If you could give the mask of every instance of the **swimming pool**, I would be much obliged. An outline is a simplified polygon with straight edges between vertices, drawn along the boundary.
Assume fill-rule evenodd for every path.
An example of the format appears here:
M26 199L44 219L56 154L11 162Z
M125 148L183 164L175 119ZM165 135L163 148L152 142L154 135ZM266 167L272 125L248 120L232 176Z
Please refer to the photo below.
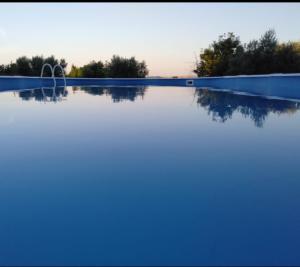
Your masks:
M269 99L189 87L149 86L105 87L74 86L52 89L16 90L0 93L0 121L1 125L0 182L0 265L299 265L300 229L300 186L299 155L300 101Z
M171 86L190 87L207 88L215 90L224 91L259 96L276 99L295 99L300 100L300 74L270 74L266 75L246 75L230 76L212 77L190 78L74 78L44 77L6 76L0 76L0 91L5 91L15 89L26 89L43 87L64 86L126 86Z

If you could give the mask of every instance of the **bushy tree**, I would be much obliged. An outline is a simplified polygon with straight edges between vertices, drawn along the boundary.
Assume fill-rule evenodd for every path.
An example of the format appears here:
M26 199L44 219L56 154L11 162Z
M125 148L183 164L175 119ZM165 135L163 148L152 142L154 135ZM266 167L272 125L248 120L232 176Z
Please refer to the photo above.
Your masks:
M261 36L260 40L253 40L246 44L241 45L238 38L231 33L221 36L217 42L215 41L209 48L205 49L203 53L200 54L200 62L197 64L195 72L199 76L214 76L229 75L252 74L288 73L293 73L300 72L300 47L299 43L287 43L279 44L276 35L275 31L271 29Z
M76 77L95 78L101 78L106 77L106 72L104 64L100 61L96 62L97 61L91 61L90 63L85 65L81 67L77 67L74 65L72 65L71 70L68 76L71 77Z
M104 64L100 61L93 61L88 64L81 67L77 67L72 64L71 70L68 76L71 77L101 78L105 77L116 78L144 78L148 74L148 70L145 61L139 62L133 57L129 58L125 58L118 56L114 55L111 60Z
M82 74L81 68L79 68L74 65L72 65L71 68L71 70L68 75L70 77L78 78L79 77L83 77Z
M7 65L0 65L0 75L16 75L16 65L15 63L11 63Z
M289 42L289 43L279 45L276 49L276 56L274 60L274 63L278 71L276 72L285 73L300 73L300 45L298 49L298 43L293 43Z
M95 62L97 61L93 61L88 64L83 66L81 69L81 73L83 77L90 78L101 78L106 77L106 71L104 67L104 65L101 61Z
M113 78L144 78L147 74L148 76L148 70L145 61L139 62L133 57L129 58L129 59L114 55L110 61L106 63L105 67L107 72L107 76Z
M28 57L24 56L17 58L15 63L11 62L10 64L6 65L1 65L0 70L0 75L12 75L33 76L39 76L41 71L42 66L44 63L48 63L53 66L59 63L63 68L64 69L66 68L67 64L65 60L63 59L57 60L52 54L52 56L45 58L42 56L35 56L30 59ZM45 75L46 75L50 76L51 74L49 68L45 69ZM56 74L60 73L58 69Z
M52 56L45 58L44 63L47 63L51 65L52 66L56 66L54 65L60 64L64 70L66 69L67 65L66 61L64 60L66 59L59 59L61 60L56 59L52 54ZM57 68L56 67L55 74L56 75L57 75L61 74L61 70ZM49 70L44 70L47 71Z
M228 72L230 66L230 62L236 53L242 49L240 41L238 36L237 38L233 33L227 33L229 34L224 34L219 37L218 41L214 41L210 47L204 50L200 55L200 62L197 67L195 71L199 76L216 76L223 75Z
M41 56L33 56L31 59L31 66L32 72L32 76L39 76L41 73L41 69L43 65L45 62L44 58ZM45 70L46 72L46 69Z
M28 76L32 75L32 72L30 59L24 56L19 58L16 61L16 71L18 75L21 75Z

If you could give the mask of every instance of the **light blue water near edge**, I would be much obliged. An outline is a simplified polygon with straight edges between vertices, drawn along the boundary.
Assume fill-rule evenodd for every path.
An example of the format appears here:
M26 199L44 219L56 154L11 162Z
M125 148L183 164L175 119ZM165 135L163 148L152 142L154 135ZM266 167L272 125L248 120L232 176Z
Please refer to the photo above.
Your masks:
M64 93L58 92L56 101L51 101L52 91L46 92L48 103L43 100L42 90L0 93L0 265L232 265L300 265L300 172L299 168L300 134L300 106L297 102L264 99L190 88L162 87L132 88L70 88Z

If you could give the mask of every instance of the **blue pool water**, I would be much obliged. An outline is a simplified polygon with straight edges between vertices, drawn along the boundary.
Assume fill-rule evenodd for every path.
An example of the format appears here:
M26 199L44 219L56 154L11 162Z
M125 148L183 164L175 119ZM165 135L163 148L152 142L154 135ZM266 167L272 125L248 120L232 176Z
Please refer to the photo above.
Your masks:
M61 88L5 92L0 93L0 215L0 265L200 265L300 265L300 175L299 162L300 103L286 100L273 100L256 97L192 88L150 86L146 87L68 87L66 91Z

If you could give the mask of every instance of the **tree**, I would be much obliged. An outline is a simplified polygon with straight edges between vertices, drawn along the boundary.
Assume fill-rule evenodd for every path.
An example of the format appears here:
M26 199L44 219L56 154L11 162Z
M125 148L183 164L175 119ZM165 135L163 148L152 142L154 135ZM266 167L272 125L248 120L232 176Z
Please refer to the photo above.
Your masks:
M67 75L70 77L79 78L77 77L82 77L82 73L81 68L79 68L74 65L72 65L71 68L71 70L69 74Z
M16 65L15 63L11 63L7 65L0 65L0 75L16 75Z
M44 63L44 58L41 56L34 56L31 58L31 62L32 74L34 76L39 76L41 74L41 70ZM45 70L46 72L46 69Z
M32 75L32 72L30 59L24 56L19 58L16 61L16 71L18 75L28 76Z
M144 78L147 74L148 76L148 70L145 61L139 62L133 57L129 58L129 59L114 55L110 61L106 63L105 67L107 72L108 77L115 78Z
M259 40L253 40L243 45L240 45L239 38L230 33L226 36L220 36L219 40L211 45L200 54L200 62L196 66L195 72L199 76L218 76L225 75L256 74L285 73L293 73L300 72L300 43L291 43L291 42L279 44L276 35L275 31L271 29L264 33Z
M227 33L229 34L224 34L219 37L218 41L214 41L212 45L208 48L203 51L200 55L200 62L194 72L198 74L198 76L216 76L223 75L228 73L230 61L235 54L242 49L240 41L238 36L237 38L233 33Z
M48 63L49 64L53 67L58 64L60 64L65 71L66 66L67 68L67 64L65 60L66 59L59 59L61 60L56 59L52 54L50 57L45 58L44 63ZM57 75L61 74L61 70L57 68L55 71L55 75ZM49 70L44 70L47 71Z
M259 42L258 51L259 57L259 61L257 65L257 69L256 73L261 74L266 74L276 72L275 58L276 50L278 43L275 32L274 30L268 30L261 38Z
M71 77L102 78L106 77L117 78L144 78L148 74L148 70L145 61L139 62L133 57L129 58L125 58L118 56L114 55L109 61L104 64L100 61L96 62L97 61L92 61L88 64L81 67L77 67L72 64L71 70L68 76Z
M281 73L299 73L300 71L300 50L297 45L299 45L297 43L293 43L289 42L289 43L279 45L276 49L276 55L274 60L275 62L274 63L276 67L276 72Z
M76 77L95 78L101 78L106 77L106 71L104 65L101 61L95 62L96 61L91 61L90 63L85 65L81 67L77 67L74 65L72 65L71 70L68 76L71 77Z
M214 52L212 48L206 48L200 55L200 63L199 63L194 71L198 76L214 76L216 72L216 66L217 66L219 62L219 58L218 57Z
M101 61L96 62L94 61L93 61L88 64L83 66L81 69L81 74L83 77L90 78L102 78L106 76L104 65Z
M0 65L0 75L12 75L33 76L39 76L41 72L42 66L44 63L48 63L52 66L53 66L59 63L63 68L64 69L66 68L67 64L65 60L63 59L58 60L53 55L45 59L43 56L35 56L30 59L28 57L24 56L18 58L15 63L11 62L10 64L6 65ZM47 68L46 67L44 74L49 76L51 75L51 71ZM58 69L56 75L60 73Z

